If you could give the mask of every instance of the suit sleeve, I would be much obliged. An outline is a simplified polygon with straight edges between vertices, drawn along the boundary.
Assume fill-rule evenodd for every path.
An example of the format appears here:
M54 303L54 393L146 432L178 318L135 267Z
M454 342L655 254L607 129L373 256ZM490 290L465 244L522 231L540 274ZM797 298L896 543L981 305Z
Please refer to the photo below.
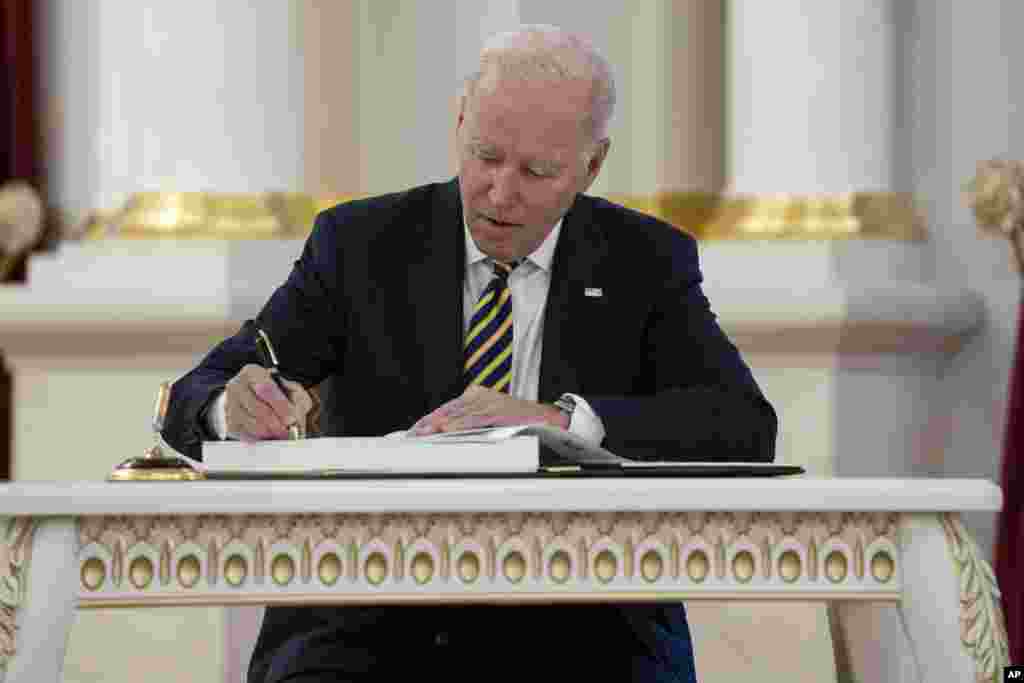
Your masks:
M677 232L658 249L663 250L663 278L651 286L652 303L643 334L648 380L644 391L628 396L584 396L601 419L606 429L605 446L614 452L635 459L676 459L686 461L773 461L778 419L740 354L721 329L702 290L696 243L690 236Z
M282 374L308 388L318 383L339 364L342 356L345 313L341 297L336 295L340 267L335 241L336 232L330 213L318 215L314 228L286 282L275 291L256 318L256 322L268 335L274 344ZM253 340L244 328L219 344L205 356L199 365L173 384L163 434L168 443L188 457L201 460L201 441L217 439L203 419L203 413L229 381L247 364L258 364L260 360Z

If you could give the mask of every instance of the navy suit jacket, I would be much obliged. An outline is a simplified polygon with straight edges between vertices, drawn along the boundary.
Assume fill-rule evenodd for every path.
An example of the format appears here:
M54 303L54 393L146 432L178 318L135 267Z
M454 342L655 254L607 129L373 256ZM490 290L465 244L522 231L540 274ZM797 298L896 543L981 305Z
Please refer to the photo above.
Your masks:
M690 460L773 460L777 419L738 352L719 327L702 290L695 239L665 223L597 198L579 195L566 215L554 256L544 324L538 400L551 403L566 391L584 396L606 428L605 447L625 457ZM462 211L457 180L347 203L321 213L287 281L275 291L256 319L275 344L283 374L307 386L322 384L322 432L326 435L379 435L404 428L465 389L462 376L464 248ZM442 608L270 608L254 656L254 670L270 661L282 646L302 659L308 647L295 647L304 634L316 632L322 650L331 648L323 633L368 633L379 627L383 638L394 638L396 623L409 624L408 610L442 619ZM211 438L201 418L203 410L244 364L260 362L253 343L242 331L213 348L198 367L173 384L164 437L183 453L199 459L202 439ZM619 624L655 653L671 651L661 640L687 628L681 605L601 607L610 624ZM584 607L548 608L542 622L565 633L579 630ZM600 288L602 297L586 296L586 288ZM533 615L528 629L535 633L539 625Z

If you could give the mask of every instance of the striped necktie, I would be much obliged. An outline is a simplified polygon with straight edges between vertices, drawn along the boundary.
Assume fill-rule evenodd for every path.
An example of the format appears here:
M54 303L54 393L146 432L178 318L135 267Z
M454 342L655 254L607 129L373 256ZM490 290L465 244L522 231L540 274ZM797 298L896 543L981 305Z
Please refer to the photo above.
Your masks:
M511 384L513 335L511 292L508 286L508 276L518 263L509 264L494 262L494 276L476 304L465 340L464 353L464 374L467 386L478 385L509 393Z

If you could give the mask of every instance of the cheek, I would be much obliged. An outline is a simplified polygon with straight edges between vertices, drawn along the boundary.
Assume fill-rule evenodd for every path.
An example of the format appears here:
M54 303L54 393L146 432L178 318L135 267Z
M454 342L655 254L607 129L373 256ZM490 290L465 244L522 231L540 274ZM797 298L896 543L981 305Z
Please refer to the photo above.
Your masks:
M532 213L536 214L538 218L548 219L563 214L571 205L576 194L569 189L560 187L556 188L539 188L530 193L526 193L527 203L530 207Z
M460 169L460 182L463 192L469 196L474 196L486 191L489 184L486 174L479 169L476 165L471 162L465 162Z

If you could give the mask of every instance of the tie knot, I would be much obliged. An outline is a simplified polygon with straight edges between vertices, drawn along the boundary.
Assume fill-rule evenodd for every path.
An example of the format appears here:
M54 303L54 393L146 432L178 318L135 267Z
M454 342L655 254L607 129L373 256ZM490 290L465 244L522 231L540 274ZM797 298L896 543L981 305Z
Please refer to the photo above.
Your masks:
M509 275L521 262L520 260L513 261L509 263L502 262L494 260L494 275L501 278L506 279Z

